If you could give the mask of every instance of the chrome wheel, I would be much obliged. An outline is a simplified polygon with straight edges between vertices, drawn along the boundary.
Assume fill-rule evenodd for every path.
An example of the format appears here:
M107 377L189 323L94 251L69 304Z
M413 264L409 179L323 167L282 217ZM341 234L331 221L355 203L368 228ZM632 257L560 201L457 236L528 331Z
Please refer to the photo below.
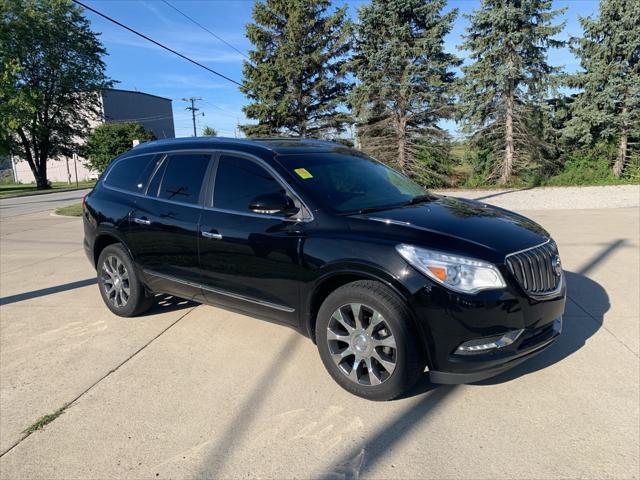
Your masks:
M334 362L345 376L357 384L374 386L383 383L392 375L397 363L397 351L396 342L392 332L384 317L380 313L365 304L351 303L339 307L332 315L327 328L327 340L329 351Z
M129 273L124 264L118 257L111 255L104 260L101 269L102 283L108 301L115 307L124 307L128 302L130 295Z

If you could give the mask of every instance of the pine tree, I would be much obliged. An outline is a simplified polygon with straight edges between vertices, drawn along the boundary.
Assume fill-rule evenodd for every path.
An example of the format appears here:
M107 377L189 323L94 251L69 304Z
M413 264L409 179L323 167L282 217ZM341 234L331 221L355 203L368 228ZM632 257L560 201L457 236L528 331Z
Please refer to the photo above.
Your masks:
M530 165L536 161L542 146L535 127L544 108L543 101L553 83L554 75L558 70L547 63L546 55L548 48L562 47L565 43L552 38L563 29L564 24L554 25L551 20L564 10L551 10L552 0L482 0L480 8L468 16L470 23L461 48L469 52L472 63L463 68L464 77L460 94L460 116L467 131L474 134L472 139L490 147L497 164L494 169L493 176L498 176L500 183L510 183L515 168Z
M620 177L623 171L629 148L629 138L640 137L640 3L636 0L601 0L598 18L579 18L584 31L584 38L572 38L572 50L580 58L583 71L570 77L570 85L580 89L571 108L572 117L565 130L567 136L584 144L589 144L600 139L608 141L617 140L618 144L617 155L613 167L613 172L616 177Z
M350 85L346 80L346 56L349 50L352 26L346 15L346 6L329 13L331 2L327 0L267 0L255 2L253 13L254 23L247 25L247 36L255 47L249 54L251 60L244 63L244 78L241 90L253 102L242 108L248 118L258 120L258 124L240 126L244 133L249 136L280 135L294 135L304 137L324 137L341 131L348 116L340 109Z
M373 0L360 9L352 68L357 83L351 95L352 106L359 123L358 134L361 148L381 160L426 183L434 173L434 165L421 161L427 151L438 150L447 134L436 125L439 120L450 116L453 109L452 85L455 75L452 68L460 64L458 58L444 51L444 36L451 31L458 10L442 13L447 0Z

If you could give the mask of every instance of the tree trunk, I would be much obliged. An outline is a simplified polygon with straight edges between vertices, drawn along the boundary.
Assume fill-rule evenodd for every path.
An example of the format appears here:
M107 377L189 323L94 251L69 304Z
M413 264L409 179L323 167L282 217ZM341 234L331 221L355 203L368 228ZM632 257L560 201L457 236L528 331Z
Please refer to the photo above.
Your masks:
M507 97L506 102L505 134L505 154L503 163L501 169L500 183L503 184L510 182L512 176L514 155L513 123L514 109L514 101L513 94L510 92Z
M626 122L626 116L628 112L627 108L628 107L624 106L621 113L621 117L623 117L623 124L621 130L620 140L618 148L618 152L616 160L613 166L613 173L616 178L620 178L622 174L624 169L627 152L628 144L628 128Z
M47 178L47 154L41 154L41 157L37 159L36 164L37 168L33 171L36 180L36 184L38 190L51 188Z
M407 165L406 142L406 118L402 115L398 115L396 123L396 131L398 150L398 163L400 170L404 173L409 173L406 169Z

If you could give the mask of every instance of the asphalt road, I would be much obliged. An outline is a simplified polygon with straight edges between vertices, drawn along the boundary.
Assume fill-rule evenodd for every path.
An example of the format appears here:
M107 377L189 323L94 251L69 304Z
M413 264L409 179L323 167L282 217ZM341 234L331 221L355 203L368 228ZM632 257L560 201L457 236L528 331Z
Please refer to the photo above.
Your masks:
M25 196L9 198L0 198L0 220L11 217L50 210L78 202L91 189L85 189L81 190L77 190Z
M551 348L512 371L475 385L435 386L425 380L404 399L381 403L364 401L341 390L324 370L314 345L289 329L216 308L164 297L149 315L131 319L115 318L102 303L91 268L81 248L82 220L50 216L45 212L3 218L0 236L0 473L2 479L136 478L313 478L336 479L375 478L502 478L638 478L640 450L639 332L640 290L640 213L637 204L630 208L521 210L544 225L558 242L567 276L569 294L563 334ZM42 429L26 436L21 432L45 415L52 414L67 405L62 413Z

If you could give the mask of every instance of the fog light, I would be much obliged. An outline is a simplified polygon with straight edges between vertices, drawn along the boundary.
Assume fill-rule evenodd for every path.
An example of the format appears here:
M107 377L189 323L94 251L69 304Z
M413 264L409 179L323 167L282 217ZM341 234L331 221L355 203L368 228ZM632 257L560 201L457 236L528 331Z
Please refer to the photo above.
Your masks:
M507 346L513 343L521 334L525 330L521 329L519 330L512 330L499 337L494 337L484 338L468 341L463 343L457 348L456 353L465 355L482 353Z

